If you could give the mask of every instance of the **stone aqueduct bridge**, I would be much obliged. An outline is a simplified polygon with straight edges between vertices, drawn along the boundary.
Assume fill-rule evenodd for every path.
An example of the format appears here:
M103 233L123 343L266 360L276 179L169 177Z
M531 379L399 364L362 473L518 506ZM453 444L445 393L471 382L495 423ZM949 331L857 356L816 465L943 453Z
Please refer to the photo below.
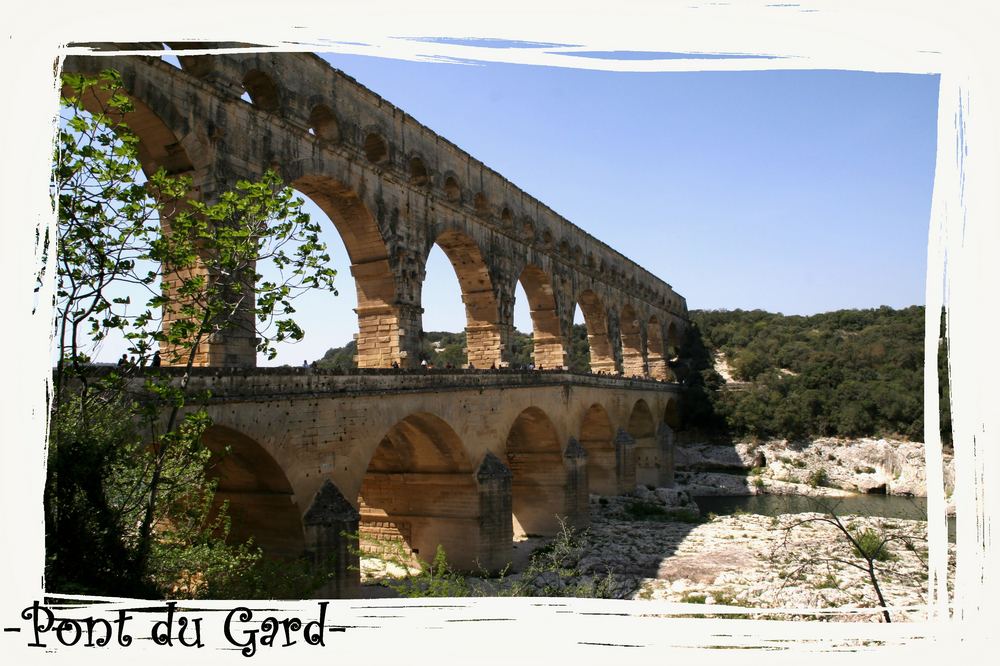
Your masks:
M419 557L430 561L440 543L456 568L498 570L510 561L514 534L551 534L559 529L557 516L578 527L588 523L588 493L611 495L633 490L637 484L673 485L674 429L678 424L679 385L648 380L562 372L361 370L349 375L281 368L250 370L200 368L194 371L192 387L213 392L208 411L213 423L203 440L217 455L211 471L218 479L218 499L229 501L233 538L252 537L267 553L290 557L309 552L321 559L333 554L338 568L338 588L326 593L350 596L359 580L346 531L386 542L399 541Z
M351 561L343 529L400 540L421 557L430 558L440 543L457 566L497 568L509 560L512 532L552 533L558 516L585 523L587 492L616 493L631 490L636 482L664 485L672 482L672 426L677 426L677 391L667 360L674 355L687 320L686 302L669 285L577 227L433 131L312 54L185 55L178 49L180 68L151 56L70 56L64 70L92 74L109 67L119 71L136 108L126 120L138 135L143 169L192 177L195 196L210 202L241 179L257 179L270 167L327 213L345 245L358 295L358 374L344 376L256 369L251 312L202 346L195 381L214 390L210 411L215 424L204 439L214 451L232 451L215 462L221 496L230 500L236 537L251 535L275 555L335 555L340 573L335 594L349 594L358 577L343 568ZM435 243L446 253L456 272L466 310L468 359L481 369L508 361L516 283L523 286L531 313L535 364L556 369L566 366L574 313L579 304L588 330L592 376L560 372L395 372L383 370L396 361L403 369L417 367L423 334L421 296L427 257Z

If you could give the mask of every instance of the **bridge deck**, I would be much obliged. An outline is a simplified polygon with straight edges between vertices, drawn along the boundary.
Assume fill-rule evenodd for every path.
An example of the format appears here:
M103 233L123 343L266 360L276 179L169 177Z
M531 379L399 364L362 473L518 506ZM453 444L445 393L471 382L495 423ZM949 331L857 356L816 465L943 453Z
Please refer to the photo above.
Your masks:
M195 390L210 389L213 400L239 399L296 395L387 394L410 392L433 392L478 389L506 389L569 386L678 393L681 388L680 384L649 379L562 371L480 370L454 370L450 369L414 370L368 369L351 371L346 373L308 368L244 368L192 368L190 387ZM180 378L182 369L160 368L160 372ZM132 370L133 377L144 377L143 369Z

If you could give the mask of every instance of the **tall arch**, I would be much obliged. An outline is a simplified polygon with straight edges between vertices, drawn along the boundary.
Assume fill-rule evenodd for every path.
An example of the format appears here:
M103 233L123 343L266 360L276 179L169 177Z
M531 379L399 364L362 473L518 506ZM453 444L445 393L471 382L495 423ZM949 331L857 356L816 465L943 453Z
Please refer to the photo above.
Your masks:
M620 493L622 489L618 487L618 472L613 429L609 415L601 404L592 404L585 413L580 428L580 442L587 455L587 474L591 492L602 495L612 496Z
M637 318L635 311L631 305L626 304L621 310L620 319L620 327L622 346L623 372L625 376L646 376L646 371L643 352L641 324Z
M549 276L538 266L527 265L518 279L524 290L528 303L532 322L533 358L535 365L547 368L560 368L566 364L566 355L563 343L563 337L551 280Z
M444 252L455 271L461 290L466 313L466 341L468 362L478 368L487 368L493 365L499 366L501 362L501 352L504 342L499 323L499 307L488 268L478 245L473 239L461 231L450 229L439 234L434 241Z
M359 493L361 548L363 552L376 553L390 550L414 560L432 561L439 546L443 548L450 564L460 569L475 570L478 562L492 569L496 559L509 555L510 531L497 530L496 526L509 525L509 486L506 487L507 504L497 503L493 492L482 484L459 436L444 419L428 413L414 413L390 427L371 456Z
M407 360L402 354L401 333L410 323L408 315L402 312L397 297L396 281L390 264L386 246L376 220L360 197L351 188L328 176L308 174L293 179L292 186L313 201L330 219L343 241L351 263L351 272L357 292L358 337L357 342L357 365L361 368L389 367L395 361L405 366Z
M592 290L586 290L579 295L578 300L586 324L590 355L590 367L592 372L602 372L613 373L617 369L609 337L609 331L607 314L604 306L599 297Z
M661 381L667 381L669 374L669 369L666 362L662 329L661 325L657 317L652 315L647 325L647 355L648 371L651 378Z
M557 430L545 412L536 407L529 407L521 412L510 426L505 444L505 454L511 473L513 535L554 535L559 529L559 517L568 517L572 512L572 507L567 500L567 475Z
M224 502L228 502L228 512L231 522L229 541L240 544L250 539L269 557L285 559L297 558L303 554L305 546L301 512L295 501L293 490L282 468L262 446L248 436L226 427L213 425L202 434L202 442L212 453L206 473L217 482L214 505L217 510Z

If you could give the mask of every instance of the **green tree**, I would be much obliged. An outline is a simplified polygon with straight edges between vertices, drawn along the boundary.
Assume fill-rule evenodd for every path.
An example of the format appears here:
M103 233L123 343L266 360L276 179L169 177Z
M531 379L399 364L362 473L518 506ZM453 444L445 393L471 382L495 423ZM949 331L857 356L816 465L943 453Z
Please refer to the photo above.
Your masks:
M213 511L213 484L204 474L209 455L199 438L210 422L198 403L208 396L191 394L189 382L198 351L210 336L231 333L231 322L247 315L254 323L258 351L274 358L277 341L302 339L303 330L294 322L292 300L309 288L333 290L334 274L317 226L301 210L301 201L270 172L259 183L241 182L212 205L189 199L190 180L169 177L161 170L144 180L139 169L138 139L123 120L133 108L117 73L107 70L98 77L63 75L62 121L56 143L52 188L59 212L54 239L49 231L42 239L46 267L38 276L40 289L55 272L55 336L57 344L46 492L47 577L51 587L131 594L172 593L169 582L156 575L170 569L164 562L204 545L217 559L244 560L260 554L249 546L223 547L227 531L225 511ZM108 372L91 365L91 351L113 334L125 338L129 351L144 364L157 346L166 363L184 368L180 375L150 370L139 383L127 365ZM279 280L263 280L257 268L271 264Z

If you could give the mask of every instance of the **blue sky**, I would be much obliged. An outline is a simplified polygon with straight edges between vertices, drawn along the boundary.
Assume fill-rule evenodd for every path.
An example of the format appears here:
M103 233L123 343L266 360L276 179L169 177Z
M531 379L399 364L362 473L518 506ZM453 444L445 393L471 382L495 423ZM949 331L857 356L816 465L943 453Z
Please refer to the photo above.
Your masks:
M936 146L938 77L834 71L627 73L507 64L468 65L416 62L348 55L327 55L325 59L502 174L564 216L670 283L694 309L764 309L793 315L842 309L923 304L927 238ZM280 354L275 363L299 364L349 340L356 329L354 291L343 245L330 225L326 236L340 274L340 296L312 295L298 307L308 339ZM464 318L457 281L441 250L433 249L423 294L425 330L462 330ZM515 326L531 330L526 308L515 308Z

